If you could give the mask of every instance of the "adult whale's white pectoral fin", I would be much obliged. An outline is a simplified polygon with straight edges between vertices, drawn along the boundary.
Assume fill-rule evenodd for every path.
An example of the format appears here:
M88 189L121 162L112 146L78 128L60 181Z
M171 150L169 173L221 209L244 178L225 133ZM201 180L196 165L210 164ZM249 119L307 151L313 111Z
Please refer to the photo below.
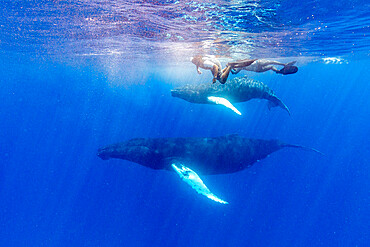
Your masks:
M194 189L200 194L204 195L205 196L214 201L224 204L228 204L229 203L219 198L211 192L203 182L199 176L192 170L191 169L180 164L177 167L177 165L173 163L172 166L173 168L180 177L181 178Z
M220 97L210 96L207 98L210 102L214 102L212 103L223 105L228 108L232 110L239 115L241 115L240 111L238 111L227 99Z

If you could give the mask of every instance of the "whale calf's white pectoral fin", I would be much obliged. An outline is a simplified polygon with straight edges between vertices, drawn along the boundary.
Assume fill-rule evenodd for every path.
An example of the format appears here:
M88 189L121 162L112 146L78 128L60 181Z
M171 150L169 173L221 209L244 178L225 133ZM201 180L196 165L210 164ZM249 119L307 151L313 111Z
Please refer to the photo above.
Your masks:
M232 110L239 115L241 115L240 111L238 111L227 99L220 97L210 96L207 98L210 102L214 102L212 103L223 105L228 108Z
M192 170L191 169L180 164L179 165L175 164L171 164L173 168L180 177L181 178L194 189L200 194L204 195L205 196L214 201L224 204L228 204L229 203L219 198L211 192L203 182L199 176Z

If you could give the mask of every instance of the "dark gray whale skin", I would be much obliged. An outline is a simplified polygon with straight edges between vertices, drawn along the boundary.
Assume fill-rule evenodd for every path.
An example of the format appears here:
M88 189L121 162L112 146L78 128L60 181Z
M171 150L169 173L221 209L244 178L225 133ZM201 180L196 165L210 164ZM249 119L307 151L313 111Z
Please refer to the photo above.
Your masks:
M173 170L171 164L175 162L181 162L186 166L194 170L199 174L224 174L238 172L252 165L256 162L267 157L268 155L285 147L291 147L309 149L318 152L317 150L296 145L285 144L277 140L270 140L250 139L242 137L238 135L229 135L225 136L204 138L200 137L180 138L142 138L132 139L122 143L113 144L99 149L97 155L104 160L111 158L115 158L127 160L153 169L164 170Z
M255 98L264 99L269 100L269 108L278 106L286 110L290 114L288 107L279 99L271 89L261 82L252 79L245 76L246 77L238 77L228 81L224 84L217 83L213 84L208 83L204 84L193 85L189 84L182 87L171 90L171 95L185 100L192 103L205 104L215 104L208 100L208 96L212 96L225 98L232 103L236 103L248 101Z

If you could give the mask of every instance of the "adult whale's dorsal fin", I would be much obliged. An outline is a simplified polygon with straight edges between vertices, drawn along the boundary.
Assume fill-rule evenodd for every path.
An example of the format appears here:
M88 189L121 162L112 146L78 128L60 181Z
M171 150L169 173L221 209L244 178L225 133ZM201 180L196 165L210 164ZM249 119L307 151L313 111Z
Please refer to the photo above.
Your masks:
M205 196L214 201L224 204L228 204L229 203L219 198L210 191L200 178L194 171L189 168L177 163L174 163L171 165L178 175L188 184L200 194L204 195Z
M223 105L228 108L232 110L239 115L241 115L240 111L238 111L227 99L220 97L210 96L206 98L208 99L208 100L213 103Z

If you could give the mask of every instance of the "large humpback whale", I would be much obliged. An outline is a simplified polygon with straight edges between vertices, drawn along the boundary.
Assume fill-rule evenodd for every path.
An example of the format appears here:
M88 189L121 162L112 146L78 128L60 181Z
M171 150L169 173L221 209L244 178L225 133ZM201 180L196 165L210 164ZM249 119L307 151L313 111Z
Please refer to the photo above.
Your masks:
M286 144L277 140L270 140L250 139L242 137L238 135L229 135L225 136L203 138L199 137L185 138L140 138L132 139L122 143L113 144L99 149L97 155L104 160L111 158L115 158L127 160L153 169L174 171L187 183L199 193L204 195L213 200L222 203L228 203L213 194L204 184L198 175L223 174L238 172L252 165L256 162L267 157L268 155L285 147L290 147L307 149L320 152L314 149L296 145Z
M256 98L265 99L269 101L269 108L278 106L286 110L290 114L288 107L279 99L271 89L261 82L249 78L245 76L246 77L238 77L231 80L224 84L205 84L191 85L189 84L182 87L171 90L172 96L180 98L192 103L205 104L221 104L231 109L238 114L242 114L231 104L234 103L244 102Z

